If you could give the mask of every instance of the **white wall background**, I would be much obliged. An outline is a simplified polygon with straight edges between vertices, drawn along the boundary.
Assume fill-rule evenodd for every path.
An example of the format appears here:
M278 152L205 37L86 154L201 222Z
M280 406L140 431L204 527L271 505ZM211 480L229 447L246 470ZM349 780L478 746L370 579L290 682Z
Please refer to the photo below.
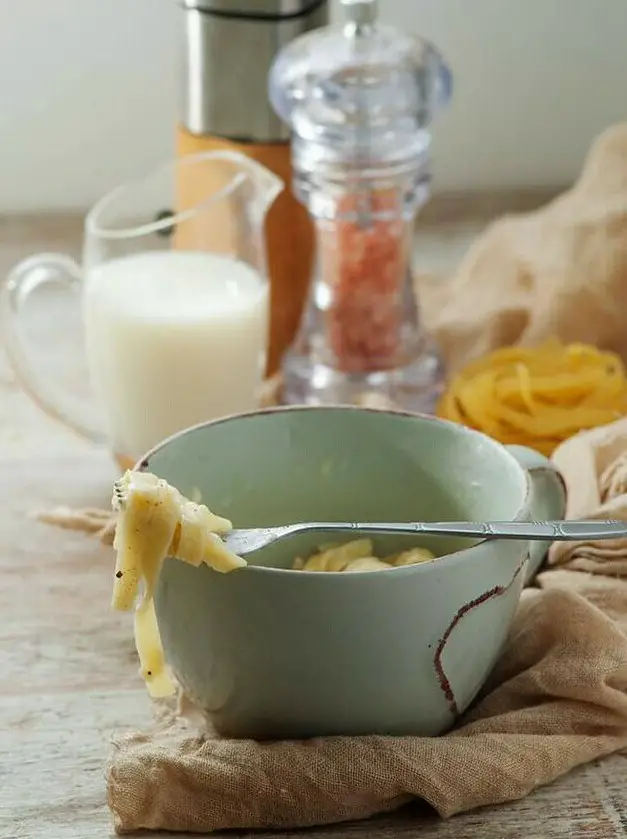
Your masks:
M182 13L173 0L0 0L0 212L83 208L115 184L171 154L177 99L177 56ZM620 0L380 0L384 19L416 29L433 39L447 55L457 78L454 104L437 128L437 168L439 189L556 185L574 178L593 135L608 124L627 116L627 1Z

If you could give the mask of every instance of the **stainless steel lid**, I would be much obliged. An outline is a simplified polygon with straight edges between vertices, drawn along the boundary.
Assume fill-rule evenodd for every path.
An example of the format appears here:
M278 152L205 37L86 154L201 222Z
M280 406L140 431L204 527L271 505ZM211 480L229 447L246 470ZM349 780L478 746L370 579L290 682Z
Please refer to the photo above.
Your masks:
M182 4L184 8L224 14L230 16L244 16L280 18L291 17L307 13L310 9L321 4L321 0L183 0Z
M291 136L289 129L274 112L268 100L267 77L277 52L294 39L313 29L327 25L329 17L328 0L184 0L185 39L181 122L190 132L197 135L215 135L233 140L266 143L285 141Z

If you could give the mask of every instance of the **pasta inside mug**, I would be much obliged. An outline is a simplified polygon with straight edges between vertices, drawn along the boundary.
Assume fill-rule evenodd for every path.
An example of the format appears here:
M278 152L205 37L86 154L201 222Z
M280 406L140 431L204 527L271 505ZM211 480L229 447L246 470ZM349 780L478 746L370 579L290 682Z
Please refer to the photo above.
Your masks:
M376 558L372 538L361 538L342 543L333 543L329 545L321 545L318 551L306 559L299 557L294 561L293 569L298 570L320 572L338 572L351 573L367 571L382 571L400 567L432 561L436 558L433 552L423 547L414 547L396 554Z

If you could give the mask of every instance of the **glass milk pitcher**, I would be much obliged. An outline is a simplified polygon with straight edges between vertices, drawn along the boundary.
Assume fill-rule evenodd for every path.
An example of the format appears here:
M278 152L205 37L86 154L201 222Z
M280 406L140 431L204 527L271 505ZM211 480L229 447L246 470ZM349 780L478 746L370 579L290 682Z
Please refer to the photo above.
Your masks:
M197 423L256 408L266 361L269 317L269 291L264 240L264 224L267 211L284 186L280 178L239 152L217 151L185 157L161 167L148 176L111 191L92 208L85 219L82 268L66 255L44 254L28 258L12 271L0 294L0 326L10 362L21 385L44 411L92 441L108 445L121 468L127 468L164 438ZM80 299L86 361L94 400L78 399L45 372L46 353L26 339L30 297L56 287Z

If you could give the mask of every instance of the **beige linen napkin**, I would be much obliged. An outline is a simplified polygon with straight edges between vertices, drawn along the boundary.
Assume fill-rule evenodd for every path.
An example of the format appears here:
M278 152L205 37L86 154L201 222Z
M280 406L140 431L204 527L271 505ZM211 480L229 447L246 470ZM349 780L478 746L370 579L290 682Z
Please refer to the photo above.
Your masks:
M547 570L538 577L539 588L525 591L504 651L479 700L451 733L437 738L397 737L330 738L307 741L261 743L220 739L206 729L189 703L183 701L179 713L157 705L158 721L144 732L129 734L115 742L108 770L108 799L119 834L143 829L207 832L227 828L289 828L358 819L393 809L414 798L426 800L443 817L485 805L492 805L518 799L576 766L627 746L627 542L553 546ZM555 455L570 491L569 515L627 517L627 424L627 420L582 434L562 445ZM95 530L101 520L91 511L87 529ZM81 526L74 513L73 527Z
M422 308L452 371L499 346L514 344L533 346L554 335L565 342L582 341L617 352L627 361L627 123L608 128L593 145L578 182L559 198L535 212L499 219L473 244L450 283L422 279Z
M564 475L572 474L569 487L569 515L574 518L627 519L627 418L576 436L560 446L553 454L553 459ZM627 578L627 539L618 539L605 542L585 542L555 543L551 550L550 559L551 565L612 577Z

